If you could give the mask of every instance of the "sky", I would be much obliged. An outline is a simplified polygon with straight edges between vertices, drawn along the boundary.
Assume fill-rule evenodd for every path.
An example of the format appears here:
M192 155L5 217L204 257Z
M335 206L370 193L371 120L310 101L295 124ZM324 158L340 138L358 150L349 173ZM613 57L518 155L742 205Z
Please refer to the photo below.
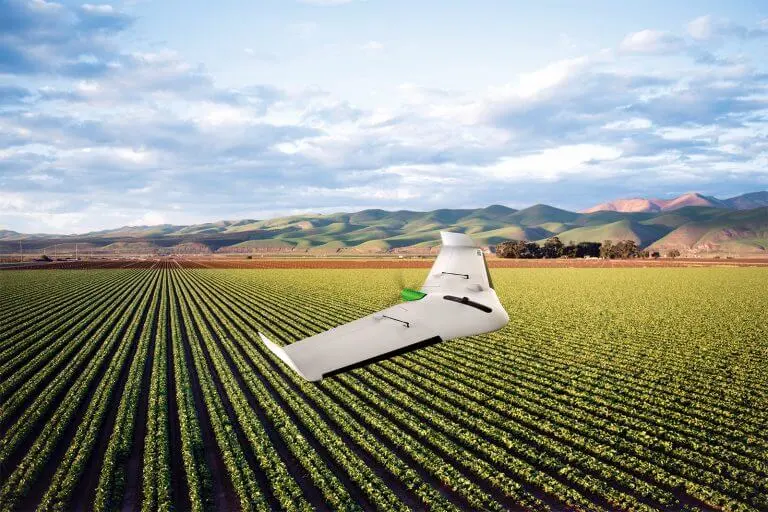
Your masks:
M223 1L131 0L109 3L0 0L0 228L23 232L78 233L127 225L188 224L227 219L263 219L287 214L350 211L372 208L420 210L479 207L500 203L517 209L541 202L575 211L609 199L638 196L667 198L692 190L722 198L768 188L768 3L761 1L610 1L266 0L257 2Z

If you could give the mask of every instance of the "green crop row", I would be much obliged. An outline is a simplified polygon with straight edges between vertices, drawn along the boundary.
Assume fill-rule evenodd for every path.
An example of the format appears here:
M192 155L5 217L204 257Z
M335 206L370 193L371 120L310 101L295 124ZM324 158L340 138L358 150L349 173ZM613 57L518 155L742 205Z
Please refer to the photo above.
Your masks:
M168 346L168 274L163 274L163 293L160 299L156 336L152 364L148 401L147 424L144 445L142 476L142 499L141 508L142 512L162 511L164 512L172 510L171 487L168 404L167 358Z

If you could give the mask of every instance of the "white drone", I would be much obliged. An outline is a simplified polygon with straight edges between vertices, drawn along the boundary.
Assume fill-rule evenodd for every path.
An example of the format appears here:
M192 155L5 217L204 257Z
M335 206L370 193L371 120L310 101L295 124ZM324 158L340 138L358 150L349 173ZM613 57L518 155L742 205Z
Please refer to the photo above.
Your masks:
M264 344L281 360L305 379L314 381L454 338L492 332L506 325L509 319L494 290L483 254L470 237L462 233L441 232L442 248L425 282L420 291L405 289L400 293L405 302L283 347L277 345L259 333Z

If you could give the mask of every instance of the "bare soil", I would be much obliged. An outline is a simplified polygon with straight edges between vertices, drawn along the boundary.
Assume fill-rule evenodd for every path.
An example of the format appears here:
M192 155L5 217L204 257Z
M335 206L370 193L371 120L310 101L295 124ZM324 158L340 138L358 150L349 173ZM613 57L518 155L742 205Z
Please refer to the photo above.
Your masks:
M253 259L215 258L166 258L139 260L96 260L64 262L33 262L26 264L4 265L0 263L0 270L23 270L40 269L50 270L139 269L181 268L190 269L375 269L430 268L434 262L433 257L404 258L372 257L338 258L310 257L299 258L291 257L274 257ZM681 267L708 267L712 266L731 267L768 267L768 258L676 258L607 260L599 259L506 259L489 256L487 260L490 268L658 268Z

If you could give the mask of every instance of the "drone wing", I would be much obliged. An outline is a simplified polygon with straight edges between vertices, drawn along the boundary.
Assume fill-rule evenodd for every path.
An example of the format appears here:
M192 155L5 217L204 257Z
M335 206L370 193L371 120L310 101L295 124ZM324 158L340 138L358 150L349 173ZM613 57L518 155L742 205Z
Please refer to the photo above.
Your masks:
M264 344L281 360L307 380L314 381L450 339L493 331L506 324L506 312L491 314L498 303L488 306L475 302L471 304L438 296L428 296L420 300L397 305L283 347L277 345L259 333ZM504 320L499 320L501 314Z
M439 307L431 306L421 301L397 305L283 347L279 347L259 333L262 340L269 349L290 367L308 380L315 381L336 373L356 368L402 352L442 341L429 319L436 314L440 315Z

